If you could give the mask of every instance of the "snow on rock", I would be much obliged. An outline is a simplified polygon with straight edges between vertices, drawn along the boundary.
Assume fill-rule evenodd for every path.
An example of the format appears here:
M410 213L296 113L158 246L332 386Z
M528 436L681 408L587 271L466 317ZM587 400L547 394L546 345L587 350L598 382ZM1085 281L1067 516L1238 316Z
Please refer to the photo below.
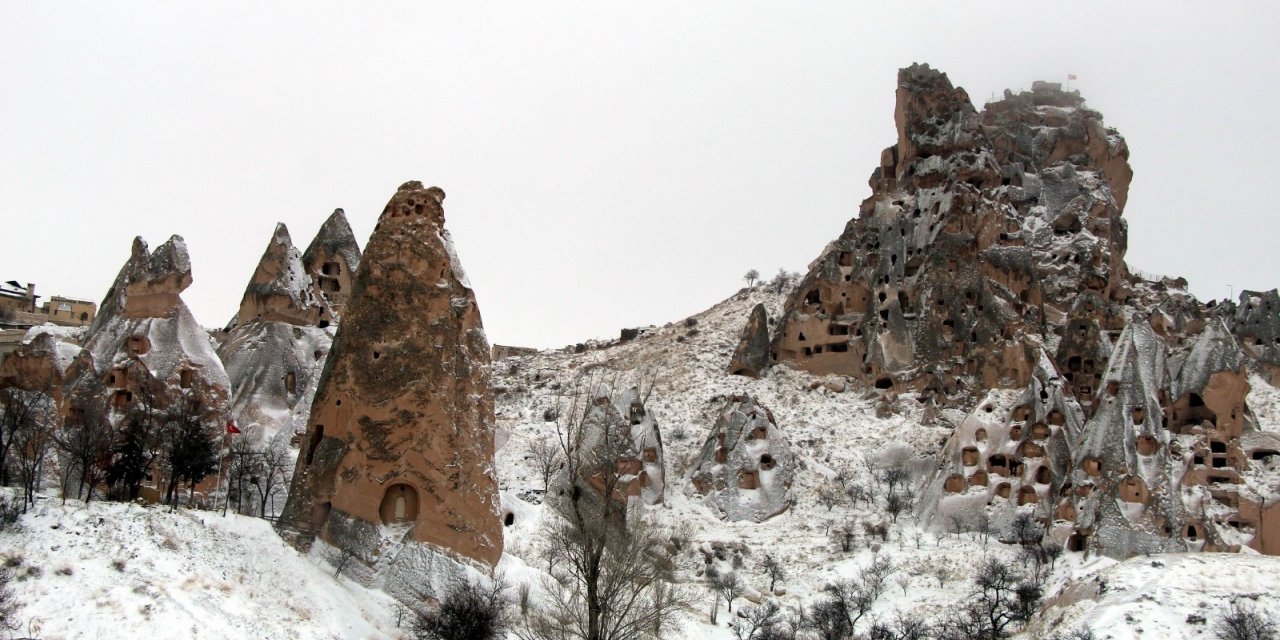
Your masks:
M304 268L302 255L295 249L285 226L279 223L244 293L236 322L218 348L218 355L227 370L232 390L232 416L243 433L258 440L270 440L280 436L287 439L303 434L317 384L332 342L332 332L318 327L326 312L320 299L313 295L311 279Z
M774 421L771 412L748 396L730 397L702 448L685 489L687 493L701 495L727 519L761 522L777 515L789 507L791 502L790 488L794 471L794 460L786 436Z

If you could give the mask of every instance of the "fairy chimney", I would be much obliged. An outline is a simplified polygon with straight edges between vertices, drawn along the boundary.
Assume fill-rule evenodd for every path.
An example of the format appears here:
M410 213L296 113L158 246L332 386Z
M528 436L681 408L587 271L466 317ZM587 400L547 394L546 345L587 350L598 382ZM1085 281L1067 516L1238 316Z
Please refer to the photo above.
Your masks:
M368 567L373 581L408 594L413 568L440 556L440 550L494 566L504 547L494 476L494 414L490 380L490 353L476 300L444 226L443 190L413 181L402 185L385 208L364 253L315 397L284 517L289 521L308 522L321 540L335 547L355 550Z

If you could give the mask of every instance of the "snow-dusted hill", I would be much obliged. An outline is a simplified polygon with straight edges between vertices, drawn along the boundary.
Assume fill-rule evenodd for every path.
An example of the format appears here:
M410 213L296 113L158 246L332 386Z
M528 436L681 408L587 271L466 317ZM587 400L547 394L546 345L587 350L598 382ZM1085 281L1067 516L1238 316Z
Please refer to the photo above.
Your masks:
M901 463L912 471L912 484L919 487L938 464L934 457L964 412L927 410L910 395L892 398L833 377L819 377L776 366L759 379L728 375L726 369L753 306L764 303L772 322L782 307L783 294L768 284L744 290L692 318L643 330L635 340L603 342L499 360L494 365L499 431L496 465L506 509L512 513L516 535L508 535L507 552L537 567L541 523L548 519L540 503L541 480L531 448L536 440L554 438L554 423L545 422L546 413L572 396L576 378L608 383L617 390L633 385L653 389L646 404L661 426L667 464L665 501L644 514L654 523L692 541L678 558L678 578L699 594L699 611L689 612L685 638L733 637L722 612L719 626L705 623L713 600L702 579L706 556L739 557L750 600L758 600L769 584L756 567L766 553L783 562L788 573L777 598L786 607L810 602L828 582L852 574L876 557L889 557L897 568L890 589L875 606L874 617L888 621L900 613L936 619L970 598L974 568L991 554L1022 566L1016 545L999 543L1004 531L996 530L991 537L920 527L909 512L892 521L881 503L874 507L844 499L828 507L819 496L827 489L872 482L867 461L883 468ZM1065 587L1079 599L1077 582L1087 582L1095 573L1115 583L1142 578L1160 583L1162 569L1170 572L1168 589L1158 607L1148 598L1136 598L1136 604L1112 594L1095 601L1080 600L1069 608L1061 604L1050 611L1058 631L1086 623L1102 638L1161 637L1204 637L1204 627L1169 622L1184 610L1201 609L1210 616L1227 606L1226 595L1240 590L1265 592L1275 585L1275 560L1257 555L1168 556L1162 567L1143 557L1124 563L1067 551L1046 577L1046 597L1052 602ZM697 495L688 495L688 472L728 396L746 393L771 410L797 459L792 508L762 523L725 521ZM1255 375L1250 400L1263 429L1276 430L1277 391ZM865 525L888 524L888 542L865 535ZM849 528L856 532L853 552L842 551L838 535ZM1219 594L1209 603L1196 599L1196 586ZM1048 637L1043 622L1024 633L1025 638ZM1252 578L1217 575L1218 566ZM1208 569L1189 583L1193 566ZM1142 635L1143 620L1148 630L1161 629L1161 634Z
M18 524L0 532L0 559L14 571L13 587L19 601L24 603L18 619L33 622L43 639L81 638L230 639L375 639L399 637L392 598L379 591L366 589L343 577L335 579L332 566L307 558L283 542L265 520L215 512L181 510L171 513L166 507L104 502L85 503L48 498L40 501Z
M664 500L640 515L682 542L675 575L696 598L679 622L680 638L733 639L722 604L718 625L707 622L713 597L704 585L708 557L723 569L736 565L747 586L735 609L767 597L768 582L757 567L766 553L782 563L787 573L772 597L789 609L813 602L827 582L851 575L880 557L896 567L871 616L890 621L900 614L937 620L971 597L974 567L993 556L1023 568L1016 545L1001 543L1002 531L958 533L921 527L909 511L892 520L880 500L874 506L844 498L824 504L832 489L871 483L869 466L904 465L918 488L936 467L936 454L964 411L927 409L911 395L890 398L835 377L823 378L776 366L759 379L728 375L726 368L751 309L760 302L773 318L782 305L782 293L764 285L741 291L707 311L666 326L646 329L635 340L603 342L495 361L494 380L499 433L495 468L502 492L506 551L499 566L513 600L522 584L540 593L542 529L556 517L542 502L542 482L532 451L535 442L555 436L546 412L568 401L579 379L606 383L616 390L639 385L661 429L666 467ZM281 541L264 520L114 503L83 503L42 500L15 528L0 533L0 553L14 569L22 619L39 618L42 638L119 638L151 635L166 638L405 638L391 597L334 575L333 568L317 554L301 555ZM1175 554L1135 558L1122 562L1067 551L1045 575L1046 610L1020 638L1049 638L1052 632L1087 626L1100 638L1207 638L1233 597L1244 597L1261 611L1280 616L1280 560L1251 554ZM796 459L791 508L761 523L722 520L718 511L689 489L689 471L729 396L748 393L770 411ZM1249 401L1263 429L1277 430L1280 393L1256 375ZM866 526L886 525L887 541L867 533ZM1259 472L1250 482L1274 483L1274 471ZM844 531L853 531L848 552L842 548Z

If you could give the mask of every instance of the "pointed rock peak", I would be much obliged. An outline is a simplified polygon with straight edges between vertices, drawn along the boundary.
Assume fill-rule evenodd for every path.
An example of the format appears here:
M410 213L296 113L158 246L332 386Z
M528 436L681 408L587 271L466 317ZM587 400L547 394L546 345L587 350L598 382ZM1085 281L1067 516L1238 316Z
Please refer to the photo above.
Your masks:
M341 256L352 274L358 268L361 255L361 250L342 208L337 208L324 222L316 235L303 254L303 262L309 269L314 265L320 265L327 256Z
M490 350L474 295L457 277L456 257L441 226L440 201L426 189L402 187L393 197L369 241L353 287L342 288L351 293L313 402L308 428L310 447L300 458L285 512L291 518L314 523L319 536L330 541L351 532L361 540L378 541L383 525L412 525L396 561L380 562L375 570L391 577L443 549L492 565L501 557L502 537L497 486L493 477L495 421L490 376ZM334 282L347 271L330 276L320 269L321 283Z
M410 219L423 217L436 224L442 224L444 220L444 213L442 204L445 197L444 191L438 187L425 188L420 181L408 181L400 186L380 217L379 225L385 221L404 218Z
M343 209L338 208L328 217L302 256L302 264L312 283L313 295L323 308L321 326L339 319L354 282L354 275L361 262L361 250L349 225Z
M314 325L319 321L322 310L312 291L312 282L303 266L302 256L293 245L286 225L278 223L243 296L236 322L242 324L254 321L284 322L296 325Z
M273 241L278 244L286 245L292 248L293 246L290 234L285 223L279 222L276 226L273 235Z

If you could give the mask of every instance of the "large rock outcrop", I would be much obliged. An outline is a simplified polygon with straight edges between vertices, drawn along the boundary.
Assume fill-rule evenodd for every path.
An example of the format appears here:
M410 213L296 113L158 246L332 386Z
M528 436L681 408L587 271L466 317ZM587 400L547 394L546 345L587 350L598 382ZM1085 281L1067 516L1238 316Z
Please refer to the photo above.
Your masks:
M453 565L447 559L450 554L491 565L497 563L503 544L494 472L494 421L489 348L474 295L444 227L443 190L409 181L400 187L385 208L362 257L313 405L284 517L335 548L351 550L367 569L367 578L403 600L421 601L420 583L424 567Z
M772 341L776 361L817 374L845 374L882 389L916 390L935 396L979 397L982 389L1026 387L1031 377L1038 343L1061 333L1072 301L1086 294L1106 303L1126 299L1125 226L1120 216L1130 177L1125 142L1076 94L1046 83L975 110L963 89L953 87L946 75L920 64L899 72L895 117L900 140L884 151L870 181L873 193L861 206L861 213L813 264L788 301ZM1099 304L1094 313L1105 314L1107 304Z
M761 522L784 511L790 506L792 498L790 488L794 470L794 461L787 439L775 422L772 413L748 395L730 397L700 452L695 465L690 471L686 492L701 497L727 519Z
M278 224L243 296L236 322L218 348L218 355L227 370L232 390L232 412L236 423L247 437L269 440L278 436L291 438L304 432L317 382L332 341L331 333L317 327L326 312L324 302L313 293L313 284L302 264L302 256L293 245L285 224Z

